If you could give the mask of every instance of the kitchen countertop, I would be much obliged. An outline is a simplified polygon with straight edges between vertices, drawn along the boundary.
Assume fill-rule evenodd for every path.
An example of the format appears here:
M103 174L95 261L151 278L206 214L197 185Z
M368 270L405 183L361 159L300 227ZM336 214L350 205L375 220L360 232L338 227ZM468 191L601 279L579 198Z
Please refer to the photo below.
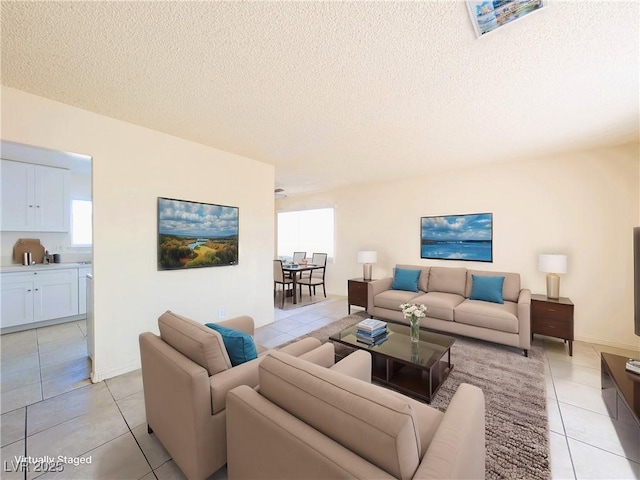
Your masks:
M36 271L42 271L58 269L65 269L87 267L92 267L91 262L70 262L68 263L38 264L28 266L17 264L12 265L0 266L0 273L22 273Z

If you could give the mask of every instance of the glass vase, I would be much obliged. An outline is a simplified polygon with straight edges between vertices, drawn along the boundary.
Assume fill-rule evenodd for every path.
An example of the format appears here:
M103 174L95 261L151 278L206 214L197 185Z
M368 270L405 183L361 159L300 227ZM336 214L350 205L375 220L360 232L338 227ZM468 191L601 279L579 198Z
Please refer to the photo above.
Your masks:
M411 343L415 344L419 343L420 336L420 332L419 325L420 327L419 319L413 316L410 320L410 331Z

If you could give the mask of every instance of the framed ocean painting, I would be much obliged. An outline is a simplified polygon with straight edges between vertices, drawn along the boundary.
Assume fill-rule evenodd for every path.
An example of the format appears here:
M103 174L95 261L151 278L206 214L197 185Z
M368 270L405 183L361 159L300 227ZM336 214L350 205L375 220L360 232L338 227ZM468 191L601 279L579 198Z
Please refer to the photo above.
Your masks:
M169 270L232 265L238 265L239 209L237 207L158 197L158 270Z
M498 28L521 18L546 6L548 0L467 0L467 6L476 35L480 37Z
M450 215L444 216L430 216L421 218L421 258L426 259L461 260L487 262L492 262L492 229L493 225L492 218L492 213Z

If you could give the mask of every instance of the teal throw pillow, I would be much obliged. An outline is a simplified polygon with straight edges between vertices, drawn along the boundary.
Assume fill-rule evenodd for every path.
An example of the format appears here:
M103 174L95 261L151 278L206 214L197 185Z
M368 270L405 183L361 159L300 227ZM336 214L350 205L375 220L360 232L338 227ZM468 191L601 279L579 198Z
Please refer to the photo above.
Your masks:
M475 300L479 300L502 304L504 303L502 290L503 291L504 276L481 276L472 274L472 287L470 299Z
M232 366L236 366L253 359L257 358L257 350L253 338L249 335L243 332L225 327L214 323L207 323L206 326L216 331L221 335Z
M394 272L394 277L393 282L391 288L394 290L401 290L415 292L419 292L418 284L418 280L422 270L408 269L396 268Z

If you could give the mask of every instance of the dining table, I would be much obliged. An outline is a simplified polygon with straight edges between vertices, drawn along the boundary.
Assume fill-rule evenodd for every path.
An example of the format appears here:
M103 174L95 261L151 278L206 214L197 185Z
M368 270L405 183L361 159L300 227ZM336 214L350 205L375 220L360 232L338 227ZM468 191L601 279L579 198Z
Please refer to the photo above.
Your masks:
M311 271L325 268L325 265L307 264L282 264L283 272L290 272L293 282L293 304L297 304L297 286L298 274L305 271Z

